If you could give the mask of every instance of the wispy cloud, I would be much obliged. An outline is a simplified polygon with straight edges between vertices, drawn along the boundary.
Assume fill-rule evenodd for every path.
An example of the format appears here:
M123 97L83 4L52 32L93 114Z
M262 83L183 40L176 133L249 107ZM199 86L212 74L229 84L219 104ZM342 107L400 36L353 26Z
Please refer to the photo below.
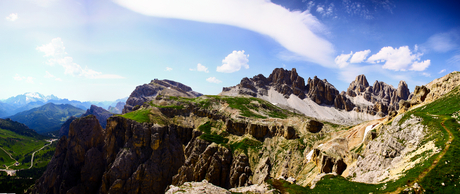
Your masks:
M23 81L23 80L27 83L34 84L34 81L33 81L35 78L28 76L29 77L21 76L18 74L17 74L12 78L15 80L19 81Z
M460 54L457 54L453 56L447 60L447 63L451 65L459 66L460 64Z
M18 18L18 14L16 13L11 13L10 15L6 17L6 20L13 22L17 20Z
M62 81L62 79L56 77L47 71L46 72L46 73L44 77L46 78L50 78L55 80L58 81Z
M205 80L211 83L215 83L218 84L222 82L222 81L219 80L215 77L210 77Z
M188 70L193 71L197 71L202 72L209 73L208 68L205 66L199 63L198 62L196 70L195 68L191 68Z
M248 56L249 58L249 54L247 55L245 55L244 50L241 51L234 51L222 60L223 65L222 66L218 66L217 69L218 72L228 73L232 73L238 71L243 67L248 70L249 66L247 63L249 62Z
M174 69L170 67L166 67L165 70L166 71L172 71Z
M429 73L423 72L422 75L426 77L431 77L431 74Z
M442 70L437 73L439 74L444 73L446 70L447 69L442 69Z
M87 67L83 68L78 64L73 62L73 58L66 55L64 44L60 37L52 39L50 43L40 46L36 47L36 51L37 50L44 53L44 57L50 57L47 63L52 66L56 64L61 65L65 70L64 74L81 77L84 77L94 79L119 79L124 77L117 75L108 74L104 74L88 68Z
M308 11L291 11L281 6L266 0L255 0L251 1L241 0L223 0L215 1L197 0L193 1L185 0L168 1L156 0L114 0L119 4L134 11L147 15L168 18L175 18L203 22L230 25L254 31L272 38L289 51L299 56L304 60L312 62L328 67L335 67L333 55L335 51L332 44L314 33L325 30L323 25Z
M437 52L441 52L441 53L450 51L459 48L460 40L460 31L456 29L455 30L451 30L447 32L439 33L433 35L428 39L426 43L423 44L425 50L432 50Z

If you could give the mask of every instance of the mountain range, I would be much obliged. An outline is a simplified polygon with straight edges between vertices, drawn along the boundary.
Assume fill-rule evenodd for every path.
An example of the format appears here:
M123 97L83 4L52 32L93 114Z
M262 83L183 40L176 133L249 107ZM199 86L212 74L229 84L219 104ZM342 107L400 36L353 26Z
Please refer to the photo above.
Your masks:
M460 144L460 135L457 130L460 126L460 72L453 72L426 85L416 87L411 94L404 81L400 82L397 88L380 81L370 85L364 75L357 76L346 91L340 92L325 79L310 78L306 81L294 70L276 69L267 77L260 75L243 79L238 85L224 88L220 95L203 95L180 83L169 80L156 80L137 87L126 101L123 114L110 116L105 129L101 126L100 117L92 115L74 119L69 125L69 134L60 139L53 157L44 173L29 192L35 193L193 193L206 191L206 193L274 193L334 193L346 191L352 193L424 192L435 193L454 193L460 178L453 176L460 172L460 164L456 162ZM96 106L87 112L98 112Z
M85 101L83 102L75 100L71 100L59 98L53 95L46 96L42 94L35 92L29 92L19 95L0 101L0 118L6 118L17 113L29 110L33 108L39 107L44 105L48 103L61 104L69 104L73 106L84 110L89 109L92 105L96 105L104 108L105 109L109 109L109 107L116 107L117 103L121 102L122 105L125 102L127 98L118 99L114 101L100 101L102 102L94 101Z
M74 116L80 117L85 111L68 104L61 104L57 105L52 103L48 103L42 106L18 113L10 117L11 120L23 123L30 128L34 129L37 133L44 134L55 131L59 130L61 126L69 117Z

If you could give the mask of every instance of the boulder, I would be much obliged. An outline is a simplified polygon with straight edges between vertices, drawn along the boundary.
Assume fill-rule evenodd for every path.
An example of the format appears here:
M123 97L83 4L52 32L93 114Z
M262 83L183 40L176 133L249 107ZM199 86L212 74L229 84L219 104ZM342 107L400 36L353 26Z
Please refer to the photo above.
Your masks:
M322 123L314 120L311 120L307 121L306 129L308 129L306 130L312 133L316 133L320 132L322 128L325 125Z

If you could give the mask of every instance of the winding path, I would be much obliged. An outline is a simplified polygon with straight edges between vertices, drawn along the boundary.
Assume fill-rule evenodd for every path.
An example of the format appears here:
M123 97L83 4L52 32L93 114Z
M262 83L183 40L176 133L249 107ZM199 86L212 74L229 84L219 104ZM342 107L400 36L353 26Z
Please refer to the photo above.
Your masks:
M31 166L29 168L30 170L33 166L34 156L36 152L37 152L50 145L54 142L52 141L56 141L58 139L53 139L49 141L50 143L46 145L45 145L41 148L40 149L35 151L35 152L32 153L31 162Z
M5 153L9 155L9 157L17 163L19 162L13 158L10 153L5 150L1 147L0 146L0 150L1 148ZM6 169L10 168L8 167L10 166L6 166Z
M444 149L443 150L436 158L433 162L431 166L426 169L413 181L407 184L407 187L411 187L414 183L419 182L433 169L434 169L444 155L445 155L449 148L454 138L454 136L450 130L446 127L445 128L445 124L444 124L447 119L443 119L443 120L441 123L441 124L445 130L449 133L449 138ZM398 189L392 192L390 192L388 193L394 194L401 193L401 190L402 192L404 188L402 187L398 187ZM431 116L435 116L437 115L433 115Z
M33 166L34 157L35 153L41 150L50 145L55 141L57 141L57 139L51 139L50 141L46 140L50 143L45 145L44 146L37 150L32 153L31 160L31 164L29 168L26 169L31 169ZM15 171L24 170L25 168L23 169L9 170L9 166L8 165L6 169L0 169L0 171L4 171L8 173L10 175L14 174L17 172ZM12 158L11 154L2 148L0 146L0 150L1 149L10 156L10 158L16 161L17 164L17 161L13 158Z

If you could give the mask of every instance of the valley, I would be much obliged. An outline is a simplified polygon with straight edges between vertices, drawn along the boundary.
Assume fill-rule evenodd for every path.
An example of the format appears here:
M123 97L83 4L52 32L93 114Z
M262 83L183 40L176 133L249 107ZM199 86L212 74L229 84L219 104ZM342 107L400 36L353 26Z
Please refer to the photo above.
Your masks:
M272 79L261 85L256 80L252 88L267 88L268 93L255 90L257 95L248 95L244 88L251 88L250 84L241 84L229 90L225 89L221 95L203 95L182 84L168 80L154 80L150 83L137 87L128 100L122 114L105 117L96 113L98 109L94 107L84 116L71 121L68 136L60 139L56 146L56 152L44 173L29 192L34 193L50 192L103 193L172 193L189 190L190 185L199 190L234 192L329 193L335 193L341 189L354 193L455 192L459 178L455 176L459 170L453 157L457 152L460 105L456 102L460 101L458 84L452 84L451 80L459 80L459 74L455 72L445 76L450 82L437 81L437 85L425 90L416 89L412 94L404 94L402 99L370 102L379 96L363 97L367 93L358 93L353 96L343 93L336 97L352 108L341 109L337 100L334 107L327 106L328 90L321 90L312 97L306 96L302 99L292 93L287 97L273 88L285 88L281 91L294 91L292 78L299 80L290 70L275 70L273 74L288 74L287 78ZM368 86L365 76L359 76L350 87L359 88L363 84ZM303 102L308 102L316 114L307 114L303 109ZM445 93L439 96L429 93L437 87L444 88ZM391 92L376 94L386 96L391 94L397 96L397 89ZM107 118L107 122L101 123L98 118ZM434 97L430 102L426 98L429 94ZM320 99L309 102L310 98ZM329 119L331 114L337 119ZM293 99L298 103L289 103ZM347 100L361 98L363 100Z

